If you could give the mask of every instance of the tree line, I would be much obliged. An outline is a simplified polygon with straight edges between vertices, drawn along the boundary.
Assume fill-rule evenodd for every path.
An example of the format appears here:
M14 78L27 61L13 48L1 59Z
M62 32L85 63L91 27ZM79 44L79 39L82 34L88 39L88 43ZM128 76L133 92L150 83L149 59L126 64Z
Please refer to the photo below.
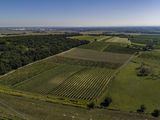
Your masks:
M68 36L72 36L73 35L71 34L66 34L62 35L38 35L32 36L34 35L26 36L22 36L6 37L0 38L0 73L1 75L6 73L14 69L16 69L20 67L35 61L38 60L54 55L72 48L75 47L85 44L88 44L89 42L90 41L81 40L77 40L68 38ZM74 34L73 34L74 37L76 35Z

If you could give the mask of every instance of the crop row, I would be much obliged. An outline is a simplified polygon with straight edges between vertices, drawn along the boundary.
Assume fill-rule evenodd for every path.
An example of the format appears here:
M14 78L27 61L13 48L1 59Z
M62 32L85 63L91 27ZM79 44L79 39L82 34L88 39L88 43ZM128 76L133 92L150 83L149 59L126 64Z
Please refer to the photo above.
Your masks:
M87 69L76 74L72 76L65 81L61 84L55 89L51 92L52 95L64 97L75 99L85 100L86 101L90 101L94 100L100 95L104 88L106 88L107 84L111 77L112 70L97 68L93 68L91 69Z

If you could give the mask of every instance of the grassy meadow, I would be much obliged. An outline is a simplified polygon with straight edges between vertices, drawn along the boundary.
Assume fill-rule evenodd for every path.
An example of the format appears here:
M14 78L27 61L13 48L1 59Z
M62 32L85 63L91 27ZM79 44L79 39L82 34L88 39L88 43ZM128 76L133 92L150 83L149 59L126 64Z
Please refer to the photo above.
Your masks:
M149 52L141 52L141 54L130 63L118 74L116 78L113 82L111 88L109 89L108 96L109 96L113 99L113 103L111 104L109 108L111 109L115 109L125 111L133 111L135 112L141 105L145 105L146 107L146 111L144 112L149 112L149 113L153 112L154 109L158 109L160 106L160 101L159 103L160 95L159 93L160 89L159 85L160 83L160 66L159 68L160 63L159 60L160 52L151 51ZM137 76L138 70L142 63L148 68L149 72L147 76Z

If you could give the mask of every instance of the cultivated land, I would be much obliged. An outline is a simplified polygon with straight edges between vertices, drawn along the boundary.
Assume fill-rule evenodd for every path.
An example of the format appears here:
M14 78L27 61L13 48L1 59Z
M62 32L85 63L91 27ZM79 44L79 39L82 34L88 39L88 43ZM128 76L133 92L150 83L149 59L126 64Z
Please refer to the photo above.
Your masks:
M156 109L160 108L160 103L158 99L160 99L159 90L160 92L160 86L159 88L160 80L160 75L159 77L160 70L159 63L160 65L159 58L158 60L160 52L157 54L152 55L152 52L149 52L145 53L141 53L140 57L139 57L132 62L127 65L120 73L113 82L108 94L110 96L114 99L114 100L110 107L108 108L115 109L126 111L136 111L139 106L143 104L147 107L146 112L151 112L155 109ZM143 77L142 75L141 77L137 76L137 69L141 64L143 62L149 67L151 71L150 75Z
M122 43L108 43L108 48L107 46L104 50L104 52L120 53L121 54L133 54L139 50L135 49L130 45Z
M106 88L109 82L112 77L114 70L106 68L99 68L99 66L92 67L88 67L87 65L80 66L76 65L64 64L56 63L54 60L55 57L67 54L67 52L65 52L54 56L34 63L21 68L6 75L1 77L0 80L1 85L6 85L11 88L9 89L20 90L27 92L34 93L42 95L48 95L52 97L56 96L60 98L59 99L65 101L62 103L71 104L67 102L69 99L73 100L73 104L76 105L75 102L76 102L78 106L81 105L85 107L85 106L91 102L95 101L99 96L103 94L103 92ZM80 51L82 50L82 54L86 54L86 58L87 57L88 51L92 53L92 56L96 56L98 51L89 50L83 49L85 50L76 48ZM121 64L131 56L128 55L116 55L120 58L124 57L121 61ZM112 54L106 53L102 53L101 51L102 57L106 54L108 55L104 56L104 57L109 59ZM96 57L91 60L92 61L99 62L103 62L105 63L107 61L98 61L102 58L99 59L95 59ZM117 57L113 53L113 56ZM81 56L81 58L84 58L84 56ZM117 63L120 63L119 59ZM16 94L20 94L18 91ZM79 103L78 102L78 101L83 101ZM115 65L116 61L115 59L115 63L113 62ZM27 95L29 98L30 96ZM125 56L127 57L126 59ZM112 64L111 60L110 61ZM27 93L22 93L25 94Z
M147 36L145 36L144 42L138 42L143 38L140 36L134 36L131 38L125 38L106 36L73 36L74 39L87 40L92 41L88 44L82 45L78 47L30 64L12 71L0 77L0 104L3 104L7 108L1 107L0 108L4 116L11 118L38 120L42 119L52 120L53 118L67 120L77 119L78 120L107 120L105 119L114 120L150 120L155 119L148 115L140 115L137 113L128 113L131 112L135 112L144 104L147 108L145 112L150 114L155 109L160 109L159 94L159 84L160 75L159 77L160 69L159 65L160 55L160 50L152 50L150 45L148 45ZM108 108L113 110L117 110L117 112L109 111L103 106L102 108L101 104L106 97L110 97L112 101ZM158 48L159 42L155 42L153 39L159 40L159 36L153 37L154 36L148 40L153 42L153 47ZM96 107L92 110L87 110L86 107ZM79 106L77 107L71 107L73 106ZM60 103L62 104L55 104Z
M110 39L106 42L113 42L120 43L131 44L131 41L128 40L128 38L122 38L118 37L114 37Z
M126 54L121 54L106 52L99 52L94 50L84 49L74 48L76 49L71 49L71 50L64 53L59 54L58 56L60 56L70 58L79 59L86 60L97 61L102 62L117 63L122 64L131 56Z
M44 95L48 95L52 97L56 96L56 100L59 99L64 103L68 104L72 104L80 106L87 106L91 102L95 102L97 105L96 100L102 95L104 90L106 89L109 82L112 78L115 70L128 60L132 56L128 54L121 54L109 52L102 52L90 49L75 48L68 51L40 61L28 65L10 73L0 78L0 83L2 86L6 86L11 89L18 90L16 94L22 94L18 91L24 91L22 96L26 96L31 97L31 95L24 95L29 93L33 93L33 97L37 94ZM107 45L107 40L112 37L108 36L104 36L96 41L101 44L104 43ZM69 59L70 63L61 61L63 62L56 61L57 57L65 60ZM69 64L75 61L75 64ZM82 61L82 63L78 64L79 61ZM69 99L73 100L68 103ZM90 45L94 44L93 41ZM83 101L79 103L78 101ZM89 63L95 64L93 65ZM76 64L77 61L77 66Z
M70 37L68 38L75 39L84 40L88 40L92 42L95 41L105 41L113 37L109 36L87 36L83 35L85 36L76 36Z
M103 92L103 91L106 87L110 79L111 79L113 70L98 68L88 68L86 69L81 71L75 74L69 78L55 89L52 92L51 90L51 94L55 95L56 96L60 96L65 97L82 100L89 101L89 102L98 99L98 98Z

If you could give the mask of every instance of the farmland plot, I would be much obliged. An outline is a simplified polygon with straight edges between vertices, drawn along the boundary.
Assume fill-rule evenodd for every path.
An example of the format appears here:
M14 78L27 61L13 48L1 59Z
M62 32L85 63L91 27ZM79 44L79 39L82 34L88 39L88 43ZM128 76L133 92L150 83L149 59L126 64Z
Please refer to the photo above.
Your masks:
M123 64L125 61L129 59L130 55L126 54L111 53L109 52L100 52L92 50L86 49L85 49L76 48L72 49L66 52L62 53L57 56L60 56L70 58L79 59L86 60L97 61L102 62L117 63Z
M95 67L106 68L115 69L121 66L121 64L119 63L115 63L103 62L99 61L87 60L78 59L70 58L60 56L57 56L53 57L51 61L62 64L64 64L77 65L91 67Z
M133 54L139 50L133 49L135 48L129 47L129 46L125 44L115 43L109 43L108 47L105 48L104 51L105 52L120 53L123 54Z
M70 77L61 84L56 88L51 91L50 94L57 96L70 98L74 99L78 99L82 100L89 101L95 100L98 96L102 94L104 89L106 88L111 78L113 71L113 70L98 68L88 68L86 69L81 71L77 73Z
M108 43L104 42L96 42L98 41L94 42L80 46L77 48L88 49L100 51L103 51L108 45Z
M87 36L76 36L70 37L68 38L75 39L84 40L88 40L92 42L96 40L99 41L101 41L111 38L111 36L89 36L85 35Z
M57 64L57 66L49 70L43 72L28 79L23 82L20 82L20 83L13 86L13 88L26 91L36 93L44 94L48 94L49 91L56 87L73 74L79 71L85 67L80 66L76 66L64 64Z
M123 38L117 37L113 37L113 38L108 40L107 42L111 42L122 43L131 44L131 41L128 40L128 38Z

